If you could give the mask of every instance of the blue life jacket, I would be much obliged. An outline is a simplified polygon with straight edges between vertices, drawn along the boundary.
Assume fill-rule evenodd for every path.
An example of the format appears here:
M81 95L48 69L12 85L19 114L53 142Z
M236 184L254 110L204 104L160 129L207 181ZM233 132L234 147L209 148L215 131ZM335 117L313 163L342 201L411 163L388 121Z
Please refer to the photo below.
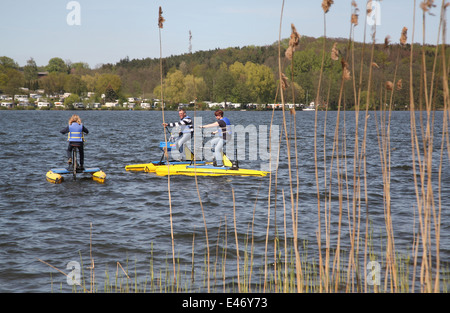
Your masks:
M226 130L229 135L233 134L232 133L231 123L229 119L226 117L221 118L226 122L227 126L227 130Z
M68 141L73 142L83 142L84 140L82 130L83 130L83 126L81 123L81 125L75 122L70 125L69 126Z
M220 120L223 120L226 124L226 129L221 129L223 128L219 127L219 135L223 135L223 131L224 132L227 134L224 136L227 140L228 139L231 137L232 131L232 126L230 120L226 117L224 117Z

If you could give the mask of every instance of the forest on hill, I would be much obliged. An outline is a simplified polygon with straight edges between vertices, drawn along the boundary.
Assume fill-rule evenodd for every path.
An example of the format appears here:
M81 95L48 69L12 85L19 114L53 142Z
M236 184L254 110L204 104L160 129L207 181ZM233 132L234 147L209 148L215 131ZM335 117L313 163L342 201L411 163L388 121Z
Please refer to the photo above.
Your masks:
M281 68L289 86L284 93L284 102L307 104L316 99L323 54L324 63L321 87L318 99L321 108L337 109L343 69L341 60L346 60L350 78L344 83L341 106L351 110L355 104L355 96L361 80L361 100L365 98L370 66L373 70L371 94L369 109L377 109L386 99L385 92L388 81L395 87L393 109L402 110L408 108L409 100L410 58L411 46L385 42L374 46L373 59L371 64L372 43L360 43L341 38L314 38L302 36L291 60L284 56L289 44L289 39L282 40L279 50L278 42L265 46L255 46L235 47L175 55L163 58L130 59L126 57L114 64L104 64L92 70L86 63L73 63L55 57L45 66L39 68L31 57L24 67L19 67L14 60L6 56L0 57L0 94L21 94L24 87L33 90L41 89L48 95L71 93L71 102L84 100L88 92L96 93L91 101L99 102L117 100L121 103L132 97L147 99L159 99L161 94L161 68L164 82L164 102L175 107L180 103L189 103L195 100L200 104L206 101L240 103L244 105L253 103L264 104L282 102L278 91L279 53L281 57ZM425 87L421 85L422 57L425 58L428 85L435 87L434 108L439 110L443 105L442 78L443 70L448 74L448 69L442 69L442 62L434 60L442 57L440 47L429 45L424 46L416 44L413 50L412 68L413 72L413 92L416 103L420 103L420 96ZM333 48L339 55L339 59L333 60L331 53ZM448 63L450 54L447 48L445 57ZM100 98L101 94L107 94L107 99ZM435 65L435 75L431 74ZM365 99L361 105L366 105Z

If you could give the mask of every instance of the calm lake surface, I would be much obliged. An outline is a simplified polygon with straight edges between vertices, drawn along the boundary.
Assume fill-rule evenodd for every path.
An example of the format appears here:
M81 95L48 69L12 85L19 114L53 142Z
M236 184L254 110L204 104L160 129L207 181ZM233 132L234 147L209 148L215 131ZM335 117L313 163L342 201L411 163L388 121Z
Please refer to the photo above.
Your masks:
M172 270L172 250L169 211L168 178L145 172L126 172L126 165L160 160L161 154L157 144L164 140L161 111L77 111L89 131L85 147L85 167L101 167L107 175L106 183L100 184L88 178L74 180L67 176L62 184L51 184L45 180L48 169L66 166L66 136L59 133L74 111L1 111L0 115L0 292L72 292L65 276L39 261L40 259L67 273L66 265L72 261L83 262L85 275L89 277L90 241L95 265L98 291L102 292L107 271L113 284L118 262L131 273L132 280L136 275L140 285L149 278L150 264L156 277ZM246 241L251 235L253 218L255 284L260 283L260 271L263 267L270 191L270 206L269 263L273 265L273 244L275 222L280 236L284 237L282 190L286 195L287 237L292 239L292 225L288 168L286 146L283 140L275 192L275 175L270 189L268 177L198 177L198 186L207 226L212 266L216 259L216 247L220 253L226 248L227 284L236 283L236 246L233 210L233 189L235 197L236 226L242 267ZM391 112L391 202L396 251L411 256L412 243L418 228L417 207L411 153L410 112ZM206 291L204 280L206 247L204 222L194 177L170 176L175 252L182 279L191 284L192 249L194 253L196 279L191 290ZM299 218L298 233L300 241L306 240L310 249L307 256L317 262L317 199L314 154L314 112L303 111L296 114L296 122L299 175ZM385 250L379 246L385 233L382 174L377 124L374 112L370 112L367 134L367 195L369 217L374 236L375 253ZM355 112L341 112L339 131L339 152L342 171L347 168L349 186L345 186L341 238L341 249L348 252L348 205L352 204L355 119ZM440 260L447 267L450 260L450 169L448 153L445 149L443 156L441 185L442 215L440 243ZM329 172L338 112L318 112L318 159L321 196L324 192L324 148ZM438 175L443 128L443 112L435 112L434 128L433 189L438 205ZM234 125L269 125L273 112L231 111L226 113ZM333 175L331 205L331 246L335 247L337 236L339 197L336 175ZM260 169L261 161L248 158L239 162L241 168ZM212 111L195 112L207 124L215 121ZM166 121L178 121L178 114L174 111L165 111ZM294 127L292 117L287 111L286 118L292 140ZM282 111L274 114L273 125L282 125ZM363 136L364 111L360 118L360 142ZM212 288L222 292L221 276ZM360 219L366 219L365 204ZM347 188L350 195L347 202Z

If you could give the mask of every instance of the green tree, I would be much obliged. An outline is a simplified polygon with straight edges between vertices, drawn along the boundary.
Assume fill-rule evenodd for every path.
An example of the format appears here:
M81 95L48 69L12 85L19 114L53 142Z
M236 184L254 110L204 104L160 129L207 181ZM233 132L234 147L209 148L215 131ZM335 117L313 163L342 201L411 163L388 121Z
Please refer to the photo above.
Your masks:
M8 68L14 69L18 69L19 67L17 63L12 59L6 56L1 56L0 59L0 66L4 68L5 69L10 69Z
M8 57L4 56L3 56L1 57L0 58L0 90L6 93L7 93L6 88L9 92L10 91L11 85L15 79L13 77L13 81L10 82L11 78L10 75L16 76L17 73L10 70L18 70L18 64L12 59ZM18 87L22 87L24 86L20 86ZM9 88L8 86L9 83Z
M16 69L10 68L6 71L6 75L7 79L3 80L3 82L4 86L1 86L1 88L6 94L11 95L13 99L16 94L19 94L20 90L20 88L24 86L25 81L23 73Z
M46 66L46 70L50 73L56 72L61 73L68 73L68 68L67 64L60 58L57 57L50 59L48 65Z
M291 103L301 103L304 101L305 97L305 92L302 87L295 82L289 82L289 85L285 91L284 94L285 101Z
M231 102L242 103L244 104L252 102L252 100L250 93L249 87L247 84L247 75L245 67L241 62L235 62L234 64L230 65L229 70L234 79L235 83L233 88L231 92L232 98Z
M114 90L111 85L108 85L105 92L105 102L114 102L118 99L118 95L117 94Z
M199 77L195 77L192 75L187 75L184 79L184 95L183 95L185 102L190 102L194 100L198 100L200 101L204 100L207 95L206 89L207 89L206 85L203 78Z
M81 98L76 94L71 94L71 95L66 98L65 98L64 102L64 106L67 108L73 108L73 104L81 101Z
M38 69L36 63L33 58L29 58L31 59L27 60L27 65L23 67L26 87L33 90L37 89L38 84L37 79L38 81Z
M247 78L246 83L250 93L250 96L253 102L264 103L268 103L274 100L275 92L275 81L273 73L271 69L265 65L261 65L255 64L251 62L247 62L245 66L245 70Z
M81 78L82 81L85 86L86 86L87 90L92 92L96 90L96 75L98 78L98 73L95 75L82 75Z
M122 83L120 76L115 74L110 74L106 73L104 74L100 74L96 73L95 77L95 92L99 94L104 94L109 85L112 88L116 94L119 94Z
M180 70L175 70L167 75L167 77L164 81L164 89L167 100L175 104L185 102L184 91L185 93L184 76Z
M220 102L224 101L230 103L231 99L232 92L235 86L235 81L233 76L228 69L227 65L223 62L222 64L217 72L213 88L214 92L214 100Z
M44 89L48 95L49 94L62 93L65 91L65 87L66 79L68 78L68 74L59 72L53 72L48 75L40 79L39 82L40 88Z
M76 63L72 63L70 67L70 72L71 74L84 75L88 74L92 71L91 70L88 63L82 62L78 62Z
M0 92L3 92L6 85L8 81L8 77L6 73L0 71Z
M68 75L66 81L65 79L64 90L67 92L74 93L80 95L85 92L87 91L86 83L81 79L81 76L72 74Z

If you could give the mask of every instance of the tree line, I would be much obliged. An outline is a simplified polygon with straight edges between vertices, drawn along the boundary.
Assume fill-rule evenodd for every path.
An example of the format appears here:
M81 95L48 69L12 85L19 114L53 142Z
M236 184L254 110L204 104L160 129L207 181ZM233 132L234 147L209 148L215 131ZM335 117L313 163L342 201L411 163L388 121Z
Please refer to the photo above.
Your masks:
M38 67L32 57L28 60L26 65L21 67L12 59L6 56L0 57L0 92L4 94L19 94L22 86L31 90L43 89L47 95L69 93L82 98L89 92L95 92L95 102L102 102L101 95L106 93L110 99L125 102L128 97L137 97L151 99L160 97L161 91L160 70L163 74L164 101L169 104L188 103L195 100L199 103L204 101L266 104L280 102L278 74L279 49L277 42L266 46L246 46L195 52L163 58L161 64L159 58L131 59L125 57L115 64L107 63L92 69L85 62L73 63L57 57L50 59L47 65ZM319 104L328 106L328 109L336 109L340 86L338 82L343 73L341 63L332 59L331 52L334 47L344 57L352 51L352 60L362 60L350 62L350 71L355 83L361 81L364 87L369 67L373 67L373 88L374 92L369 104L372 109L381 105L379 95L383 93L387 82L396 79L394 83L409 82L410 46L378 44L375 46L373 64L369 64L370 56L370 49L362 44L339 38L314 38L302 36L291 61L284 56L289 44L289 39L282 40L280 49L282 69L289 85L284 95L285 102L307 104L316 99L317 87L322 61L322 56L325 52L322 88L319 92ZM414 79L413 84L414 88L413 93L416 100L420 99L421 86L420 79L422 51L424 51L428 71L432 70L436 46L430 46L414 48L413 63ZM409 102L409 88L397 88L394 101L395 109L406 109ZM345 83L344 90L343 105L350 110L354 105L354 83ZM435 75L436 96L436 108L443 106L442 75ZM439 67L441 63L437 62L437 73L442 72Z

